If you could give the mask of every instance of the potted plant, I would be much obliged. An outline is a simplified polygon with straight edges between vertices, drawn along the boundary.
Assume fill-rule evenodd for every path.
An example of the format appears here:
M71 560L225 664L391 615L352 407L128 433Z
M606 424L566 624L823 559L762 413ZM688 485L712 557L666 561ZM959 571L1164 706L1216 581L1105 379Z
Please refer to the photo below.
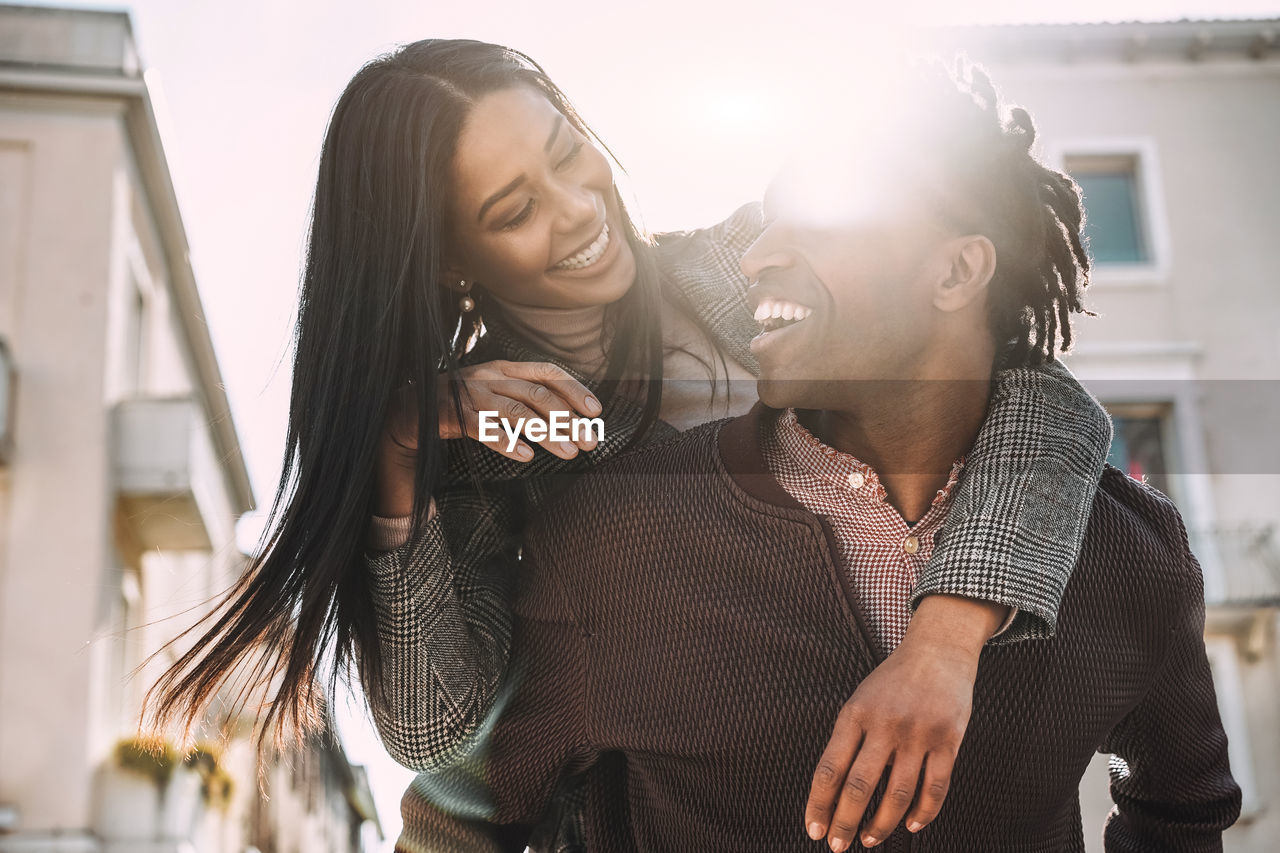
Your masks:
M234 779L224 768L218 767L210 776L206 778L202 789L206 805L213 808L224 812L229 808L234 792Z
M108 840L150 840L158 837L165 791L179 762L177 751L166 741L154 738L132 737L118 742L109 759L100 770L94 826L97 834Z
M186 763L198 772L202 781L200 791L204 807L204 812L198 832L197 848L219 849L223 846L220 842L226 829L224 823L234 792L234 780L224 767L222 750L216 745L201 743L195 746L186 758Z
M197 743L184 759L184 764L195 769L199 774L201 781L200 791L204 805L223 811L228 807L234 790L234 778L222 767L222 751L218 746L206 743Z
M189 839L192 835L202 806L201 791L203 780L199 765L201 753L193 749L179 760L175 760L173 771L163 787L160 837L169 840Z

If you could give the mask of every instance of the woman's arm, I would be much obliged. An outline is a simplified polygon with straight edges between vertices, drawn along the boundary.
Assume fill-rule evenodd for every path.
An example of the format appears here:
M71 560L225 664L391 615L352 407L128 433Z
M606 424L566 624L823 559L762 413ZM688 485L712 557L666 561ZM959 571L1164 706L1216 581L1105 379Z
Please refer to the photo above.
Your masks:
M508 582L516 559L519 526L518 497L495 489L481 496L469 487L459 486L443 491L435 500L436 513L415 536L393 551L368 553L365 558L374 600L383 670L382 685L366 684L366 691L381 687L387 700L386 711L373 716L387 750L400 764L419 771L443 767L459 756L493 705L509 657L511 625Z
M1013 624L994 639L1000 643L1053 635L1064 590L1078 557L1096 491L1113 432L1109 416L1060 361L1039 366L998 371L987 417L971 452L932 556L913 593L912 604L917 607L925 596L941 593L969 597L1017 609Z
M591 450L558 455L541 446L525 461L481 447L469 437L448 441L446 483L429 505L429 517L415 537L408 540L408 517L414 504L415 425L399 422L386 432L380 460L375 521L366 560L375 607L383 675L381 685L366 684L367 691L381 687L387 700L373 717L390 755L410 769L429 770L449 764L462 752L492 706L505 671L510 645L508 582L517 559L521 509L528 495L539 495L563 476L580 472L626 448L642 417L641 406L615 395L601 415L606 425L604 441L584 443ZM491 406L506 413L519 399L532 406L535 393L521 385L513 392L511 375L543 383L559 397L577 400L583 412L589 390L553 364L494 361L467 368L464 416L471 423L478 410ZM484 494L476 493L473 477L483 484Z

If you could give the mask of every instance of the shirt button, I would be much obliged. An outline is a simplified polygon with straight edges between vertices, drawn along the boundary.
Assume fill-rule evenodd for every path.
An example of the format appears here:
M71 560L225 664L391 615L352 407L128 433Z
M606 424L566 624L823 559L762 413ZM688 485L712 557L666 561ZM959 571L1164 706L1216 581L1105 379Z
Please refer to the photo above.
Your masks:
M920 543L918 537L914 535L910 535L903 541L903 549L905 553L912 555L916 554L918 552Z
M865 475L859 471L854 471L848 475L848 480L849 486L853 489L860 489L865 483Z

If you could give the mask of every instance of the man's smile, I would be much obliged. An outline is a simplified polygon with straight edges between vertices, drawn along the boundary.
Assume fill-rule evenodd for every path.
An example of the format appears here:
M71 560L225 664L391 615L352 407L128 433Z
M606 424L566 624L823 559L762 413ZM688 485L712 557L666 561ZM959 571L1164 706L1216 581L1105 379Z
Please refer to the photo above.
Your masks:
M814 309L808 306L792 301L767 297L760 302L755 311L754 318L766 332L774 331L801 322L811 315Z

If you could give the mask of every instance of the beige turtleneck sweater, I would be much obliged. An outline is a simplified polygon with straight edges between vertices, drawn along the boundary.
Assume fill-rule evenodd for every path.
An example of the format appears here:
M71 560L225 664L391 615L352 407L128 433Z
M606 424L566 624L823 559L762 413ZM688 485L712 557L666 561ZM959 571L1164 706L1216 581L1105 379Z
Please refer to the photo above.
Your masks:
M720 354L692 320L674 305L664 299L661 318L664 335L663 394L659 418L681 431L712 420L746 413L757 399L754 375L742 365L726 355L722 366ZM584 375L594 378L603 369L606 355L603 334L605 306L570 309L533 308L500 301L506 318L513 327L544 351L568 363Z

